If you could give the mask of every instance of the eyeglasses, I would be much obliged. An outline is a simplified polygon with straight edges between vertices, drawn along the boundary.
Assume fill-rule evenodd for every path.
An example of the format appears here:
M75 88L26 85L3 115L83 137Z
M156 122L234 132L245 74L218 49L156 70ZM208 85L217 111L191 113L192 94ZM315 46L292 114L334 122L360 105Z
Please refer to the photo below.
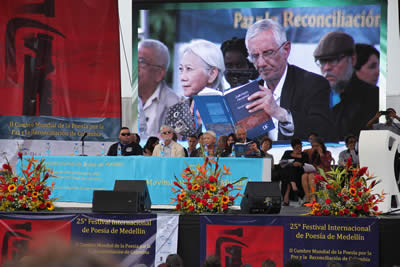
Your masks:
M337 57L332 59L319 59L315 60L316 65L321 68L328 64L332 67L334 67L339 64L342 59L346 57L346 55L341 55Z
M151 67L164 68L160 65L152 64L147 61L146 59L142 58L138 58L138 64L142 67Z
M128 133L121 133L121 136L130 136L132 134Z
M261 56L265 62L266 61L272 59L279 50L287 43L287 41L283 43L278 47L278 48L274 50L274 49L267 50L262 52L261 55ZM252 54L248 56L248 58L252 63L256 63L260 57L260 54Z
M171 134L173 132L171 131L165 131L160 133L164 134Z

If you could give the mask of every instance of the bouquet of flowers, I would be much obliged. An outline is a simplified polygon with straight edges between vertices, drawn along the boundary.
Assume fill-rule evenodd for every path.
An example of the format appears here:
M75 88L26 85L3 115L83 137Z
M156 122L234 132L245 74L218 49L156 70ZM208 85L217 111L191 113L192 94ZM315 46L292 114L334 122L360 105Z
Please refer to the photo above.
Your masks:
M218 213L227 211L228 207L233 205L234 201L240 194L241 187L234 185L248 178L247 177L243 177L232 183L223 183L222 177L231 173L229 169L223 164L223 170L219 168L218 159L205 157L202 165L188 165L181 174L182 180L179 179L175 176L174 187L172 188L173 192L176 196L171 203L177 201L176 208L179 211L183 213L206 213L204 212ZM231 195L233 191L237 191L236 195Z
M56 199L49 197L54 187L54 182L50 187L46 185L48 178L54 176L51 170L47 169L42 158L38 163L38 160L30 159L26 159L27 163L26 167L24 169L23 162L22 153L19 151L18 156L21 163L21 167L22 175L18 175L14 174L11 165L6 158L7 162L2 166L4 170L0 176L0 211L27 211L50 210L54 209L53 201Z
M352 167L352 161L350 156L344 168L337 168L326 173L320 169L320 175L315 175L315 182L320 189L314 193L317 197L317 201L307 204L312 210L307 214L319 216L351 216L351 217L380 215L377 204L383 202L384 196L383 190L380 194L374 194L373 189L380 181L375 180L375 177L371 176L367 171L367 167L359 168Z

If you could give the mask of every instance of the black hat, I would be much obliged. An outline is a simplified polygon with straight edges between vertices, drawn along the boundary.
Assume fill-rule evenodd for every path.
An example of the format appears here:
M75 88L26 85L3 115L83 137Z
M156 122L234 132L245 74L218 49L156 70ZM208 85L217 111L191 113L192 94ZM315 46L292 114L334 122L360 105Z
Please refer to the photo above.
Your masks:
M330 32L323 36L314 52L315 59L325 59L334 58L343 54L348 55L353 55L355 51L355 46L353 38L349 35L343 32L336 31L334 32Z

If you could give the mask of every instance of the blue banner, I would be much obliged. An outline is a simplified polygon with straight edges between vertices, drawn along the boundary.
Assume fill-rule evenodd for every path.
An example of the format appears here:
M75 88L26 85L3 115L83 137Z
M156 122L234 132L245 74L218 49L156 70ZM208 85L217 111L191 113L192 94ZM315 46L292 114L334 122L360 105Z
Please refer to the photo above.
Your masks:
M52 169L57 177L49 179L50 183L55 182L54 196L60 199L57 201L70 202L92 202L93 190L112 190L114 185L114 180L146 180L150 195L152 204L169 204L174 196L171 191L175 176L179 177L188 164L203 164L203 158L171 158L138 156L130 157L98 157L94 156L82 157L67 157L49 156L47 157L35 157L35 159L46 158L45 163L49 169ZM220 167L224 164L232 171L231 175L224 176L222 183L230 183L237 180L242 177L250 178L237 185L242 186L242 193L248 181L261 181L264 174L263 162L270 159L252 158L219 158ZM235 205L239 205L241 199L237 198Z
M234 266L243 266L247 264L254 266L261 266L264 261L268 260L273 262L279 267L291 260L300 260L303 266L326 266L328 262L337 262L343 265L350 260L359 260L367 267L379 266L379 230L377 218L356 218L297 216L222 216L201 216L201 257L202 263L208 255L218 255L221 259L222 266L233 262L242 264Z

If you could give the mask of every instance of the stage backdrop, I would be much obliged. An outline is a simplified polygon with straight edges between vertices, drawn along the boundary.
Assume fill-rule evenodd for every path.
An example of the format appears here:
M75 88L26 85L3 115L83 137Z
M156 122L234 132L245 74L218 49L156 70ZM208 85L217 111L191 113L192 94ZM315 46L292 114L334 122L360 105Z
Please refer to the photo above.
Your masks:
M121 267L135 266L140 263L146 266L157 266L165 261L168 254L177 253L178 227L179 215L154 214L120 215L90 214L13 214L1 213L0 218L0 237L2 241L0 247L1 251L0 264L2 265L7 261L20 258L30 250L44 244L47 240L52 238L60 240L93 253L113 257L121 262Z
M201 248L200 253L202 261L209 255L218 255L221 259L222 266L261 266L264 261L269 260L274 262L277 267L281 267L288 261L292 259L300 260L303 266L314 267L325 266L329 262L337 262L343 265L348 261L355 259L359 260L367 267L379 266L379 233L378 220L373 218L314 217L310 216L295 217L285 216L236 216L222 215L220 216L201 216Z
M87 133L86 141L109 141L118 136L121 112L119 45L119 35L117 1L113 0L92 1L68 0L31 1L27 0L4 0L0 12L0 81L0 97L2 101L0 108L0 144L2 152L12 156L16 151L16 143L8 140L22 140L19 144L24 147L23 140L41 140L38 144L30 142L25 148L28 152L37 151L46 144L43 140L50 140L50 145L57 140L70 140L73 147L73 141L78 141Z
M157 39L167 44L171 52L173 60L171 64L172 78L168 81L177 94L184 95L180 82L179 73L180 49L187 43L194 39L205 39L220 45L225 41L234 37L244 38L248 28L258 20L271 18L278 21L285 29L288 41L292 44L288 62L312 72L320 74L320 70L314 61L313 53L319 41L326 33L339 30L347 33L353 37L356 43L364 43L372 45L380 51L380 75L378 85L380 89L379 96L381 108L386 106L386 44L387 40L386 29L386 10L387 2L379 0L341 0L303 1L290 0L286 1L270 1L250 2L246 1L187 3L161 4L147 3L133 5L133 17L138 16L141 10L148 10L148 17L148 21L154 25L150 24L149 38ZM133 66L137 66L137 41L138 41L136 28L133 26ZM170 23L159 24L160 20L165 21L171 20L176 24ZM133 25L138 24L134 18ZM168 30L175 25L174 30ZM175 37L171 42L171 35ZM225 83L228 89L229 84Z

